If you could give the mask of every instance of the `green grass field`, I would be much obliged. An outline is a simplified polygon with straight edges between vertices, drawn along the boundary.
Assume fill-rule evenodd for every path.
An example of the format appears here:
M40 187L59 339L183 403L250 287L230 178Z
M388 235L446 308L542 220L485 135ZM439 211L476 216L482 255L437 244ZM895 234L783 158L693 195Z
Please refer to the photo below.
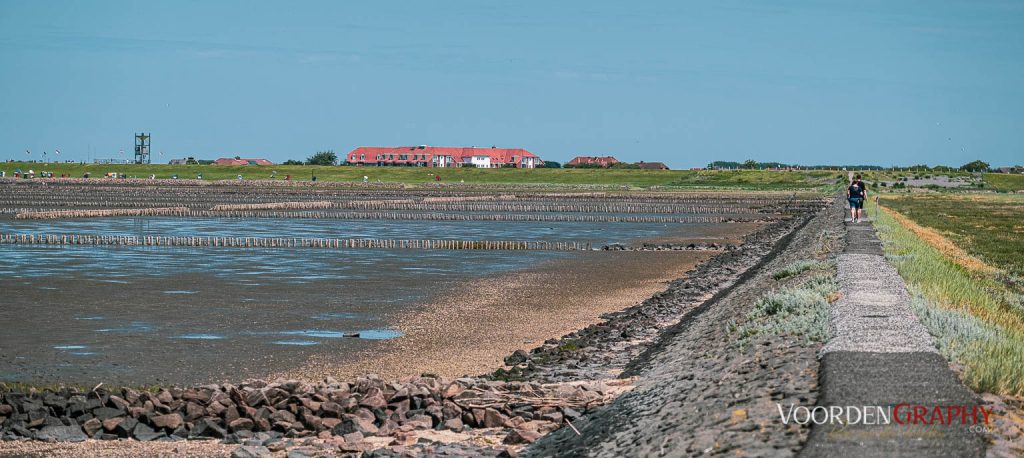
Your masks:
M888 213L881 212L873 223L883 241L887 259L894 265L907 283L912 296L911 305L918 317L935 338L940 351L962 368L963 381L977 391L1013 395L1024 395L1024 299L1020 278L1002 269L994 271L969 268L915 233ZM1010 196L986 195L965 196L961 202L953 194L935 196L887 198L881 202L890 209L901 208L916 224L950 228L949 236L970 254L981 258L998 259L994 265L1019 266L1016 261L1002 257L1004 249L981 242L1008 224L1001 212L1021 201L1009 201ZM1008 241L1018 247L1022 237L1018 233ZM874 205L869 201L868 212L875 216ZM960 215L960 218L944 218L939 214Z
M360 181L366 175L370 181L397 182L413 184L434 182L434 173L440 175L442 182L513 184L598 185L608 185L644 188L653 186L675 188L723 188L765 190L828 190L834 188L835 172L817 171L780 172L774 171L699 171L682 170L658 171L619 169L493 169L458 168L441 169L406 167L295 166L283 166L147 165L111 165L54 163L47 165L40 163L1 163L0 168L12 176L15 169L53 172L58 176L64 172L78 178L88 171L94 179L108 172L123 173L131 177L144 178L154 175L158 178L170 178L176 174L181 178L194 179L201 173L204 180L227 180L242 175L244 179L271 179L272 172L278 181L291 174L293 180L309 180L315 175L319 181L351 182Z
M989 187L997 191L1010 192L1024 191L1024 175L1018 174L999 174L989 173L984 175L984 180Z
M935 229L973 255L993 266L1007 271L1018 277L1024 277L1024 225L1024 196L986 193L960 194L918 194L895 197L887 195L882 204L897 211L923 226Z

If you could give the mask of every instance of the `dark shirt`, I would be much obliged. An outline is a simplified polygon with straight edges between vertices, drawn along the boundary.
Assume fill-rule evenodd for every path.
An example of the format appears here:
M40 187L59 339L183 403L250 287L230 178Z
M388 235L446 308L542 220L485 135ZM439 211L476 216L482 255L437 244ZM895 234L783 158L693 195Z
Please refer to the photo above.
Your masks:
M850 198L864 198L864 186L862 182L854 182L849 186L848 190Z

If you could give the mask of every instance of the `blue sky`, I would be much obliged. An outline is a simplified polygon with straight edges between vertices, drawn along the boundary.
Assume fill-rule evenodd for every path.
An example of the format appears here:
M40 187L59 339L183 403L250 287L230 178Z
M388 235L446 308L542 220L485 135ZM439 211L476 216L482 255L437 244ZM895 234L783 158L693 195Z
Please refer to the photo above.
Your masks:
M330 148L341 154L357 146L431 145L524 147L548 159L563 161L580 154L611 154L628 161L663 161L675 168L701 166L712 160L759 160L798 163L961 164L980 157L996 166L1024 162L1024 2L1016 1L569 2L527 1L293 2L77 2L0 0L0 159L34 157L60 148L63 158L117 157L119 150L131 151L134 131L152 132L154 161L180 157L255 156L281 161Z

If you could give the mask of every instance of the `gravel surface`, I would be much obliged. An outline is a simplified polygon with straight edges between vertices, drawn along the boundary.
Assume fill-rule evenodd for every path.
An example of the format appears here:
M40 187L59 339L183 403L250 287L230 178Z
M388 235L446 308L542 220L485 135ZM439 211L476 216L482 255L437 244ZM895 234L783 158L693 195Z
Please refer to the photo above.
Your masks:
M885 261L882 256L866 254L844 254L838 257L838 281L840 285L841 298L830 307L830 340L822 350L823 354L835 351L898 352L937 352L927 330L918 320L910 307L910 297L903 280L895 269Z

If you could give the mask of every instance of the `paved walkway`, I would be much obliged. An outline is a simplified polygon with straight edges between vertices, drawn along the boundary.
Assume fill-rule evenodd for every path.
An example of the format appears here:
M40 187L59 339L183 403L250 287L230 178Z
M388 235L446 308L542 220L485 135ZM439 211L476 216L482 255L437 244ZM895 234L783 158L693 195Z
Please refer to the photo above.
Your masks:
M830 339L821 352L819 406L879 406L886 408L902 404L924 406L930 409L926 418L930 420L934 407L959 406L973 407L981 404L979 397L961 384L942 356L938 354L927 331L909 308L910 297L903 281L882 255L881 244L872 226L864 222L857 224L847 223L847 249L838 258L838 277L842 296L830 309ZM967 426L943 424L921 425L897 424L893 423L883 425L852 425L830 424L816 425L801 455L809 456L984 456L985 442L981 435L971 432Z

